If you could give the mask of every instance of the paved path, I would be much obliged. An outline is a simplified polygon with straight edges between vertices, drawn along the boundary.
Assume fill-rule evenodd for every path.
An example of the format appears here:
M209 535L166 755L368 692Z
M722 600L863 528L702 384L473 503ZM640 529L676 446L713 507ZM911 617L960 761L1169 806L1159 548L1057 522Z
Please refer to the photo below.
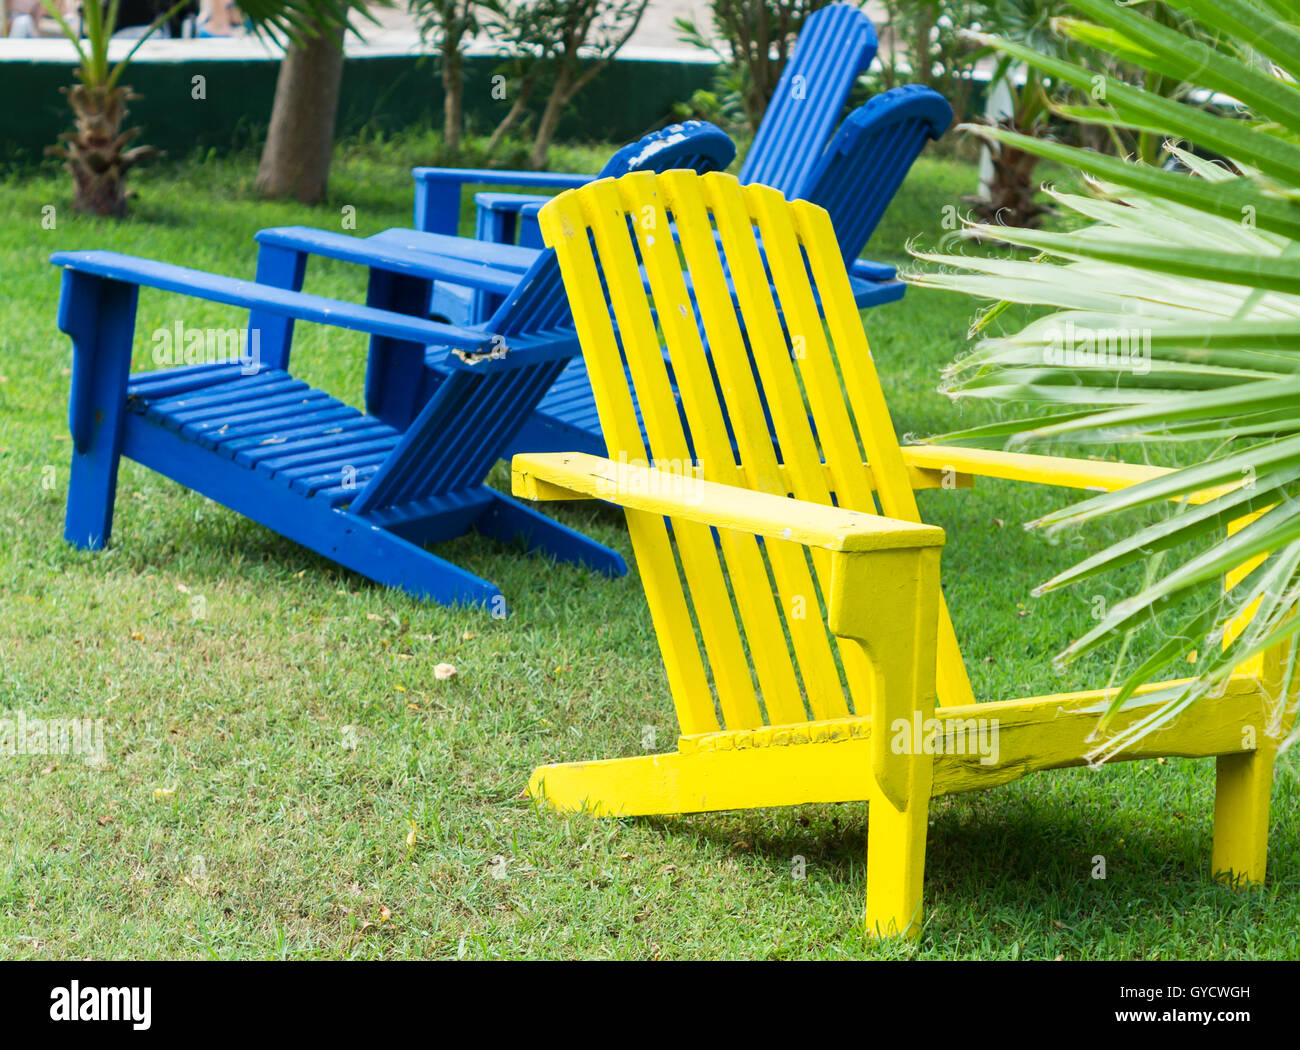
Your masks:
M635 33L621 54L627 58L715 62L713 53L683 45L673 24L677 17L691 17L706 31L710 30L708 0L652 0ZM150 39L135 56L142 61L181 62L192 59L217 60L241 60L260 56L279 57L280 51L247 34L227 39L177 40ZM350 36L345 46L348 56L415 54L422 50L414 19L403 7L375 9L378 26L363 22L364 40ZM76 61L72 45L62 38L28 39L0 39L0 61ZM114 60L124 55L134 42L119 39L110 45L110 58ZM878 26L884 22L884 15L874 2L866 7ZM467 49L470 53L491 48L487 40L477 41Z

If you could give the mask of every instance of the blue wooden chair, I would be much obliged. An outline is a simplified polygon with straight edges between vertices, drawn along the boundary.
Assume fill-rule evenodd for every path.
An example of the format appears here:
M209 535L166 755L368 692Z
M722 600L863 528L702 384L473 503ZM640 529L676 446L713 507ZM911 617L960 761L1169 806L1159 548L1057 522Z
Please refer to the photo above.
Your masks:
M435 323L399 309L427 301L431 282L457 265L388 251L385 266L372 268L369 302L362 306L109 252L56 252L51 261L64 269L58 324L74 346L69 418L74 447L64 537L78 548L101 549L110 539L119 459L124 455L363 575L422 599L483 604L502 614L506 603L496 587L421 547L472 530L613 575L627 572L620 555L486 486L485 477L578 345L554 265L548 259L512 285L489 323L469 329ZM139 287L156 288L249 310L249 340L243 358L129 374ZM294 321L311 321L370 334L366 413L296 379L287 370Z
M886 91L849 113L825 150L804 150L808 164L797 166L798 183L782 193L820 205L831 214L860 309L900 300L906 290L893 267L859 257L925 144L942 136L954 117L949 103L935 91L919 85L904 85ZM490 240L486 237L464 238L438 234L410 237L405 231L393 230L381 235L392 242L507 272L524 273L541 249ZM546 199L504 194L480 194L479 234L503 230L501 212L513 201L531 201L520 209L522 221L535 222L536 214ZM457 324L481 320L483 307L461 293L457 299L449 290L440 300L440 316Z
M303 286L308 258L314 254L370 268L367 305L422 316L431 310L439 320L452 313L472 328L502 326L501 335L561 342L575 347L571 318L554 253L434 234L418 233L400 228L364 239L305 227L266 228L255 236L259 249L256 278L259 284L296 292ZM397 428L407 427L428 398L441 387L449 361L446 354L434 348L422 357L400 356L400 365L383 340L373 340L366 382L366 412ZM612 177L638 170L658 172L683 167L702 173L725 169L735 156L735 146L726 134L704 121L691 121L652 133L616 151L602 171ZM292 325L279 318L258 318L264 356L287 358ZM479 244L509 256L506 267L470 257L457 259L436 250L443 242ZM543 385L531 402L513 405L515 431L526 424L547 387ZM515 301L532 303L530 308L502 317L506 304ZM525 284L534 290L527 300L519 298ZM563 365L553 366L552 381Z
M735 157L736 149L729 135L706 121L692 120L660 129L622 147L611 156L597 176L581 176L583 183L606 177L616 178L633 171L661 172L674 168L690 169L702 173L725 170ZM500 301L500 297L484 290L472 290L451 281L440 281L435 284L430 312L434 317L462 324L486 318ZM510 243L515 237L521 204L548 199L518 194L484 194L479 208L475 239L495 243ZM523 240L528 246L540 251L542 247L533 210L528 215ZM445 172L459 169L418 169ZM417 214L421 210L417 196Z
M906 289L891 266L858 258L925 143L942 135L952 120L951 107L938 93L916 84L888 90L854 110L844 121L829 146L798 176L802 181L795 194L826 209L830 213L858 307L864 309L900 299ZM564 450L599 454L604 447L585 363L581 357L573 357L509 449L511 453ZM370 239L373 243L450 257L481 275L485 270L503 277L522 275L548 252L520 245L488 243L476 239L392 229ZM477 317L472 305L464 314L451 313L454 320L472 323ZM454 300L447 295L440 300L445 309Z
M858 77L867 71L877 52L877 37L870 19L855 6L836 2L808 16L740 173L741 182L773 185L790 198L805 179L829 139ZM582 186L593 180L593 176L563 173L419 167L412 172L416 185L414 224L418 231L454 235L458 232L462 192L466 185L502 185L560 190ZM546 198L515 194L480 194L476 237L508 242L518 232L526 246L542 247L535 223L536 210ZM517 228L513 216L527 208L526 223ZM617 177L627 172L607 169L599 177ZM641 165L626 170L650 170Z

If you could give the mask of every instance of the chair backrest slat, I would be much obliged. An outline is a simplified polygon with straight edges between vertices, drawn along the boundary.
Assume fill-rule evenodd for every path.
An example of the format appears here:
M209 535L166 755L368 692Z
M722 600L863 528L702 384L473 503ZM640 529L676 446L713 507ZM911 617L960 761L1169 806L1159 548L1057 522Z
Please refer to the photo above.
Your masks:
M939 93L920 85L903 85L877 95L848 115L825 151L808 172L805 179L790 196L809 200L828 210L845 260L858 258L926 142L940 138L954 119L951 106Z
M393 451L351 505L354 513L361 514L413 504L464 491L481 483L519 429L519 425L558 376L566 360L548 360L508 370L485 370L481 373L451 368Z
M867 71L877 51L877 35L869 17L852 5L834 3L810 15L804 23L739 175L741 183L761 183L775 187L788 197L797 196L836 125L858 76Z
M611 459L647 462L680 477L686 493L693 477L918 520L915 500L874 371L830 220L822 209L724 175L669 172L606 180L563 194L541 211L542 232L557 254L570 298ZM744 728L840 717L868 708L872 676L858 648L839 648L825 625L830 559L790 542L708 530L674 517L669 534L661 519L630 513L633 541L658 635L670 639L670 682L684 733L699 725ZM633 396L641 406L648 446L634 415ZM680 415L669 384L670 369L681 396ZM874 495L863 461L870 463L877 489Z
M627 462L646 461L647 455L626 375L619 340L610 321L609 304L589 237L589 225L580 200L563 193L543 207L539 217L545 239L556 252L594 390L602 430L612 457L620 453ZM663 517L629 509L627 521L682 732L689 735L718 729L719 722L671 540ZM620 284L638 280L634 266L631 275L619 275ZM626 228L626 219L618 215L609 223ZM561 227L566 231L561 240L553 231Z
M357 513L372 512L456 493L481 483L563 369L565 360L549 360L507 371L492 371L479 376L456 369L438 369L435 390L386 463L369 481L352 508ZM513 342L573 338L573 322L560 271L552 251L542 251L485 324L486 330L500 336L506 350ZM704 170L726 167L735 155L734 143L719 129L704 121L690 121L659 130L617 151L606 166L606 172L653 171L685 165Z
M700 334L738 349L743 356L743 337L732 311L710 309L718 302L730 303L725 274L713 243L713 230L702 198L696 194L675 211L676 229L693 278L694 296L687 287L673 239L663 235L642 239L642 254L660 311L659 322L668 343L675 348L672 363L702 474L708 480L740 485L745 483L741 465L737 463L724 411L716 396L715 378ZM769 720L777 722L799 721L804 717L796 674L786 654L788 646L778 602L772 591L758 540L743 534L724 531L719 537L746 637L750 639L754 667ZM722 383L747 382L751 388L747 416L733 421L744 432L767 428L750 372L734 377L724 370L719 377ZM634 214L659 218L665 213L653 185L627 183ZM750 709L750 721L726 719L727 725L742 728L761 723L761 713ZM779 475L772 464L763 479L779 488ZM730 361L734 355L724 353L722 361Z
M743 463L761 463L760 472L769 478L780 455L795 496L825 505L832 502L817 441L808 422L807 408L795 369L794 356L804 351L783 323L772 290L774 276L756 238L754 203L770 195L784 205L781 195L766 187L748 187L742 194L729 184L700 186L712 212L738 304L741 325L747 334L749 354L740 354L732 347L725 362L715 356L728 410L752 419L765 400L772 429L754 427L739 445ZM804 549L787 544L769 544L769 557L782 601L803 680L806 699L816 718L838 717L848 713L823 618L806 614L820 607ZM689 183L668 182L672 202L692 193ZM822 588L829 589L828 564L814 564ZM710 297L715 311L731 307L730 297L722 298L715 291ZM755 381L744 382L744 372L751 369L757 373ZM798 608L803 616L791 615Z

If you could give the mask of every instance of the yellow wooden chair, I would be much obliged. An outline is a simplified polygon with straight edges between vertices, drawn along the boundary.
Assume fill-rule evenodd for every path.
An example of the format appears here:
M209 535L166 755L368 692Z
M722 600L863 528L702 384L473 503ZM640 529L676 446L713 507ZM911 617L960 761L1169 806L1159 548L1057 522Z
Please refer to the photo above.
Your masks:
M919 935L928 803L932 795L997 786L1038 770L1083 764L1097 743L1089 740L1112 692L1101 690L976 705L940 590L939 561L945 533L921 522L913 490L981 475L1110 490L1150 476L1155 468L953 448L899 447L826 211L722 174L633 174L560 194L540 212L544 238L557 252L594 390L610 458L573 453L526 454L513 458L514 492L533 500L602 499L623 506L682 732L675 753L540 767L530 780L530 794L556 808L622 816L869 800L866 924L875 935ZM1279 731L1281 655L1267 654L1233 676L1222 698L1202 702L1116 756L1122 760L1168 755L1218 757L1213 869L1238 881L1264 879L1271 776ZM1130 700L1112 725L1121 733L1152 721L1162 694L1149 690ZM651 447L646 448L633 404L634 391ZM714 369L700 341L698 308Z

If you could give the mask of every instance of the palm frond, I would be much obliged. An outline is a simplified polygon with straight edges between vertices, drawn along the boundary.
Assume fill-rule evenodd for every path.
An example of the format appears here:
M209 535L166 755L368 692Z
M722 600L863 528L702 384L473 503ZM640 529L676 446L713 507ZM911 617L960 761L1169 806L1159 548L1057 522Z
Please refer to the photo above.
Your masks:
M996 304L975 327L976 346L946 369L941 389L950 396L1020 404L1030 412L942 437L987 446L1083 445L1111 455L1117 445L1185 447L1192 462L1143 483L1083 500L1030 524L1049 533L1119 519L1130 523L1123 536L1037 588L1039 595L1146 562L1149 576L1061 654L1063 661L1115 644L1142 626L1158 625L1165 635L1127 676L1103 723L1135 693L1190 662L1196 675L1182 684L1162 688L1154 715L1117 736L1103 736L1093 757L1103 760L1164 725L1192 702L1209 702L1235 669L1270 646L1289 646L1276 721L1295 704L1300 587L1300 87L1300 6L1293 0L1172 0L1169 6L1216 32L1189 35L1110 0L1073 0L1083 18L1056 19L1055 30L1081 48L1093 48L1194 90L1172 99L1113 79L1094 92L1096 71L1054 49L994 36L988 45L1082 91L1094 104L1059 108L1068 119L1163 134L1184 171L1165 170L1000 128L968 129L1000 143L1076 168L1089 177L1090 196L1049 190L1058 208L1081 224L1068 232L1027 230L971 222L939 251L912 251L924 267L906 276L913 284L971 295ZM994 330L1009 317L1004 304L1021 304L1037 314L1014 331ZM1001 242L1018 253L975 254L962 245Z

